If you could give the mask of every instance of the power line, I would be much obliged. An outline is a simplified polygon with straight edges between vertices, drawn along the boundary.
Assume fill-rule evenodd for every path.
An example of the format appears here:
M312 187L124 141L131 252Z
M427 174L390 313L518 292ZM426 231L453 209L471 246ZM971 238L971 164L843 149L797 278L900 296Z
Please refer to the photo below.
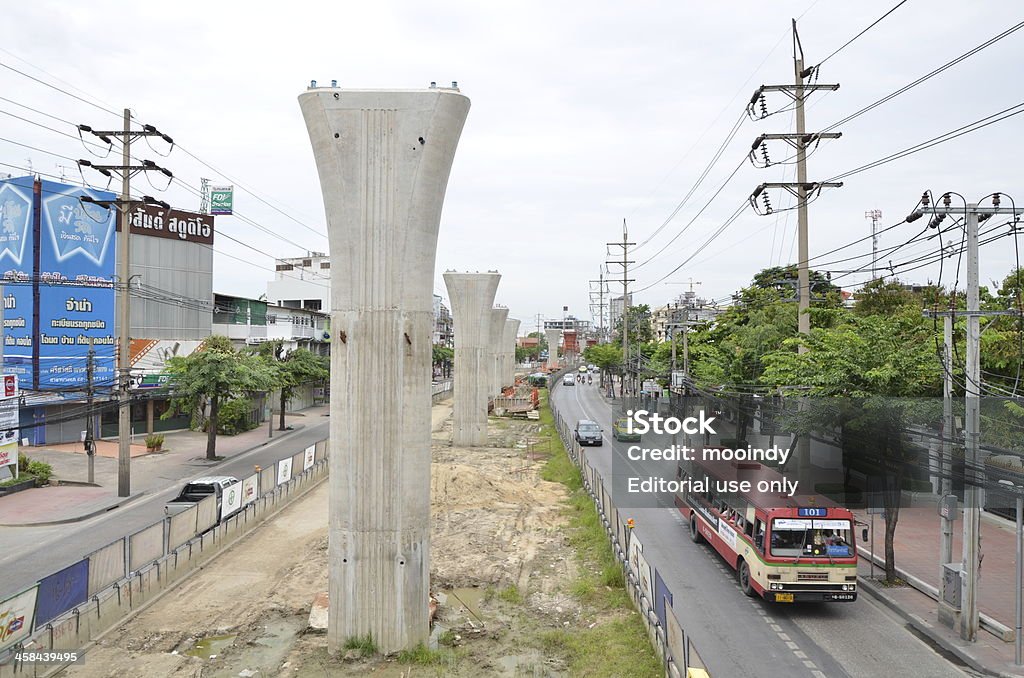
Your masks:
M819 62L813 68L816 70L827 61L840 52L877 25L900 7L908 1L902 0L884 14L868 26L851 38L845 43L838 48Z
M733 170L724 181L703 206L671 239L656 252L642 262L636 265L634 269L639 268L651 262L667 249L673 243L697 220L733 179L746 162L745 157Z
M23 76L45 86L98 109L105 112L120 118L121 114L86 99L29 74L0 61L0 66Z
M233 178L229 176L221 170L203 160L185 148L179 145L178 148L187 155L209 169L219 174L224 177L234 185L240 188L254 197L259 201L292 221L318 236L326 238L326 232L318 230L297 219L291 214L284 211L267 201L252 189Z
M1024 112L1024 101L1017 104L953 130L906 148L902 150L861 166L834 176L828 181L836 181L874 168L902 158L981 129Z
M838 121L824 128L826 132L841 126L906 92L920 84L945 71L1020 29L1024 26L1024 22L1021 22L937 68L925 75Z
M669 224L682 209L700 186L722 156L727 147L737 134L747 116L742 111L739 117L730 130L725 139L718 148L710 161L686 194L660 226L646 238L637 245L637 249L649 242Z
M325 233L311 227L297 219L292 215L275 206L244 184L231 177L211 164L206 162L184 147L178 145L179 149L184 153L206 167L220 174L237 186L251 195L264 204L306 229L321 237L326 237ZM86 99L7 64L0 62L0 66L16 73L54 90L115 116L121 117L121 114ZM55 156L70 160L75 160L64 156ZM53 78L59 80L56 76L46 73ZM5 49L5 53L12 54ZM297 245L302 249L310 250Z
M699 247L694 252L671 271L660 278L657 281L634 291L638 293L645 291L657 285L675 273L688 263L699 254L728 228L743 212L747 206L747 202L744 200L733 214Z

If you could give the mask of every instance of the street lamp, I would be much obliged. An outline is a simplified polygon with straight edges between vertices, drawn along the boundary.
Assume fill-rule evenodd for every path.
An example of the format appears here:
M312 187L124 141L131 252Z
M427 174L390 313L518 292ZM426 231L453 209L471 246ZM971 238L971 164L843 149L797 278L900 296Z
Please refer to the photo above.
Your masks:
M1024 486L1015 485L1011 480L999 479L999 484L1005 487L1015 496L1016 504L1016 565L1015 588L1015 665L1022 666L1022 578L1024 578L1024 560L1022 556L1024 529Z

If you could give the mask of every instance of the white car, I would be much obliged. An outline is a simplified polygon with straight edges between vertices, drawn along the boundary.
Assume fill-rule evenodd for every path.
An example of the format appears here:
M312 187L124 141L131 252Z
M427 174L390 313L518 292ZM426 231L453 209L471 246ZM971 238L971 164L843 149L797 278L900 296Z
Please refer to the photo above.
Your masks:
M241 481L232 476L205 476L187 483L178 496L165 505L165 514L171 516L184 511L211 495L216 495L217 517L217 523L229 516L221 514L221 510L223 491L228 487Z
M575 379L576 379L575 375L570 373L563 376L562 384L566 386L571 386L575 385Z

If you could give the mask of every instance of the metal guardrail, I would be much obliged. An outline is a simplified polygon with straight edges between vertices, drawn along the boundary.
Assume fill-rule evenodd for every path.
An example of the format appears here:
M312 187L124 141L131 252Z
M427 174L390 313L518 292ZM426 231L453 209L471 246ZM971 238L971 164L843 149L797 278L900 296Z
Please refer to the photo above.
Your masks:
M280 459L273 466L225 489L222 506L238 506L237 511L217 523L214 506L192 508L154 523L101 548L77 562L42 578L33 586L0 602L0 619L4 623L0 644L0 677L51 675L67 665L36 665L13 662L18 650L39 652L81 650L142 605L156 597L239 538L312 488L327 474L327 440L323 440ZM239 496L227 496L233 488Z
M599 471L590 465L573 435L571 425L562 417L549 397L549 403L559 435L570 458L581 474L583 485L593 500L617 558L624 568L626 586L634 605L641 615L651 643L663 664L665 675L671 678L680 678L709 675L689 636L682 627L672 608L673 596L656 569L651 567L643 555L643 545L615 506L610 492L606 489ZM552 375L552 390L561 386L562 371Z

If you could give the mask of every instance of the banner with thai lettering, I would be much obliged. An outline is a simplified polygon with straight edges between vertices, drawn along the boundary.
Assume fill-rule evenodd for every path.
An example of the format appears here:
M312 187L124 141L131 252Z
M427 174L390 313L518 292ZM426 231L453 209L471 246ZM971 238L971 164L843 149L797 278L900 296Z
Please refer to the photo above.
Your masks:
M214 241L214 216L173 209L166 209L152 205L138 205L129 215L132 235L151 236L212 245Z
M84 386L87 381L87 360L90 338L95 352L93 382L99 388L113 386L115 382L114 360L116 337L114 323L115 220L116 210L80 200L84 196L99 200L114 200L116 195L43 180L40 206L41 212L39 316L39 388L57 390Z
M33 291L32 287L34 242L32 225L33 203L33 176L0 181L0 275L2 273L4 313L3 317L4 363L4 373L19 375L23 387L32 388Z

